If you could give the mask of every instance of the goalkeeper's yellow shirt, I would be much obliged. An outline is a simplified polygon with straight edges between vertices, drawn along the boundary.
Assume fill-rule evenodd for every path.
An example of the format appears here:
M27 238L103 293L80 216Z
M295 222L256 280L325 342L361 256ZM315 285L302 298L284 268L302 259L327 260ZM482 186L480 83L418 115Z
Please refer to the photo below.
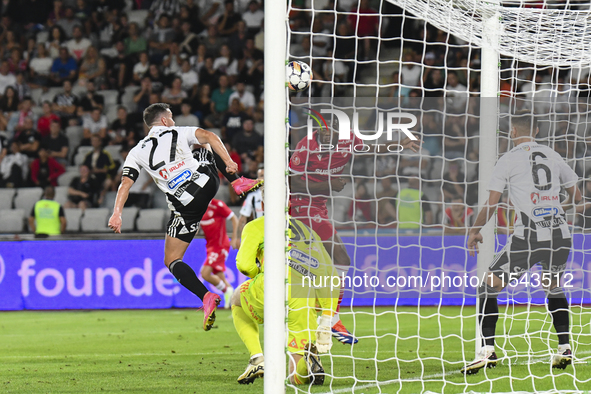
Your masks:
M337 306L340 286L333 286L333 278L338 278L338 274L334 268L332 261L321 240L315 232L300 221L292 218L290 222L289 233L289 259L288 282L290 286L289 298L306 298L315 299L325 313L333 314ZM253 278L264 271L264 217L260 217L248 223L243 230L241 244L236 259L236 265L238 270L248 277Z

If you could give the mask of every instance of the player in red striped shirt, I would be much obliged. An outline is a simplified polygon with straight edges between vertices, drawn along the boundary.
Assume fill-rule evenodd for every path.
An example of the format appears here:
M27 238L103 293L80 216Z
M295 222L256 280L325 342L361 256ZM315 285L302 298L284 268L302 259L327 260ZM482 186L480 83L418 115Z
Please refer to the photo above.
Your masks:
M239 244L239 239L237 235L238 224L238 220L234 214L226 204L220 200L212 199L200 223L202 229L206 240L207 257L201 269L201 275L204 280L210 283L223 293L225 301L224 308L228 309L230 305L230 300L234 290L227 280L224 273L226 269L225 262L228 256L230 247L238 250ZM232 242L228 237L226 227L226 220L231 220L233 225Z

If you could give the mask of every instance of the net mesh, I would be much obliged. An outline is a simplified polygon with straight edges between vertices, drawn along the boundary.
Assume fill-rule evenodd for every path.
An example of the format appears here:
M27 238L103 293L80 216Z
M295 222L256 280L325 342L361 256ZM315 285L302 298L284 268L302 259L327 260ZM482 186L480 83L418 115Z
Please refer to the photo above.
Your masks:
M550 368L550 356L556 353L557 342L544 295L530 282L542 271L536 266L517 284L501 293L496 345L501 364L494 370L484 370L474 377L459 374L459 369L474 358L476 339L475 285L466 282L477 275L476 261L466 250L466 234L478 211L478 179L480 110L481 65L481 46L486 38L500 54L500 89L489 105L499 107L497 149L499 157L510 149L509 115L524 109L536 115L540 130L537 140L554 148L583 180L580 184L586 203L591 196L591 182L586 182L591 170L591 132L589 121L589 62L588 5L571 2L532 2L420 1L301 1L289 0L288 59L307 62L315 75L310 90L290 95L289 130L292 216L308 217L308 224L318 233L326 232L325 221L336 231L351 261L347 278L378 278L379 282L347 286L339 317L359 341L353 346L335 343L329 355L321 357L327 376L323 388L288 385L297 392L387 392L530 391L583 390L591 387L591 376L584 365L591 360L590 285L591 273L589 206L569 211L567 217L574 241L567 268L573 291L566 291L571 307L571 344L575 358L574 365L560 374ZM359 134L368 136L386 127L386 112L413 113L418 123L412 129L423 141L420 151L386 152L387 144L399 143L404 136L398 129L389 139L386 133L351 152L328 139L322 148L306 142L309 129L322 131L321 110L358 111ZM506 193L495 215L495 250L498 254L512 230L515 213ZM327 174L346 180L341 191L329 186L318 190L318 184L329 184ZM499 35L487 31L486 20L499 21ZM329 128L337 128L334 115L324 113ZM294 170L294 157L306 151L306 161L301 160ZM314 197L325 196L325 213ZM382 144L380 152L364 151L374 144ZM314 159L318 149L325 149L323 158ZM294 178L304 182L294 187Z

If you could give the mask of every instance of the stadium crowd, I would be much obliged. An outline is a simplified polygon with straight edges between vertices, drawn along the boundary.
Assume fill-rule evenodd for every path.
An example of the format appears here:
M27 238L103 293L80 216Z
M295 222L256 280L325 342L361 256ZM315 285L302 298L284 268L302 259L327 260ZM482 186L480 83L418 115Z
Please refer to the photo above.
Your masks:
M2 0L0 4L0 187L15 188L52 185L69 187L65 208L110 207L119 183L121 166L128 152L146 133L141 112L153 102L169 102L178 126L201 126L219 134L243 175L254 179L263 162L263 41L263 2L254 0ZM290 55L311 65L315 77L309 94L314 97L353 95L354 90L379 82L379 97L396 99L399 105L418 112L424 146L419 154L356 160L348 174L360 177L347 192L349 197L340 220L344 222L356 219L395 227L399 206L396 197L406 189L420 191L417 224L466 228L477 200L478 125L480 78L480 51L434 27L424 24L388 2L361 0L326 0L326 8L311 13L309 1L293 0L290 11ZM541 117L542 135L566 158L575 162L578 175L586 177L586 158L591 155L591 129L585 121L577 120L587 111L589 68L539 68L502 58L501 113L529 106ZM144 177L139 179L127 204L143 208L155 206L152 181ZM233 206L241 202L227 185L218 198ZM295 127L291 133L292 147L303 137ZM549 108L558 117L546 123ZM591 219L585 220L591 209L580 220L585 228ZM412 98L427 98L420 107ZM508 146L506 137L501 146L501 154ZM501 118L501 132L509 129Z

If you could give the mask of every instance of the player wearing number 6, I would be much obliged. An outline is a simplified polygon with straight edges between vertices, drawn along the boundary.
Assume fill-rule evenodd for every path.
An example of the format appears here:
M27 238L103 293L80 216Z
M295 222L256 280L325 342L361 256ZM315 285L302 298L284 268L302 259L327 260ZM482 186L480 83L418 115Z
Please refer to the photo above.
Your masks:
M572 242L565 216L565 211L573 201L578 204L582 197L577 185L578 177L557 152L546 146L536 143L534 139L538 132L537 123L532 114L520 112L511 118L511 137L515 147L497 161L489 185L489 198L485 208L481 210L469 234L468 245L471 257L478 251L477 243L484 241L480 231L494 213L506 185L509 191L509 198L516 208L516 219L513 233L505 246L489 267L489 272L478 290L479 304L479 323L483 342L481 350L474 361L461 369L464 374L474 374L484 367L495 367L497 362L494 345L496 324L498 319L497 294L508 285L510 280L518 279L532 266L539 263L543 271L541 283L547 293L548 307L558 338L558 353L552 357L551 367L563 369L572 362L572 353L569 343L569 306L560 284L560 278L565 269ZM568 192L568 199L561 203L559 193L562 186Z
M220 139L214 134L204 129L192 127L176 127L168 104L157 103L149 106L143 113L144 121L150 129L149 134L130 151L125 161L122 176L115 203L114 212L107 225L116 233L120 233L122 221L121 215L131 187L137 178L142 168L149 173L160 190L166 194L171 214L167 227L165 242L164 263L179 282L203 301L204 319L204 329L209 331L215 320L215 310L221 299L217 294L210 293L197 276L191 267L182 260L186 250L197 231L200 222L219 186L219 181L214 157L211 148L223 161L224 165L221 171L225 174L236 174L237 164L233 162ZM245 185L249 180L235 179L234 187L238 183ZM196 145L200 147L194 155L191 148ZM251 181L251 187L256 187L258 182Z

